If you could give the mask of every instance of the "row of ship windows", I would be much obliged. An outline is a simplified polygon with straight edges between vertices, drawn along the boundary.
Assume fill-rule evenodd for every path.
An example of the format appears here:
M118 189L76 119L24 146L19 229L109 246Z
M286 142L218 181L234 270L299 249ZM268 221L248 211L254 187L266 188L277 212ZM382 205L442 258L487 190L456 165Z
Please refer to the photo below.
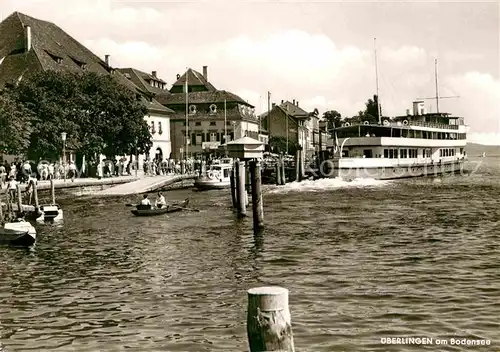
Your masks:
M418 158L418 149L384 149L384 158L396 159L399 158ZM456 152L454 148L444 148L440 150L440 157L455 156ZM430 158L432 154L431 149L423 149L422 154L424 158ZM463 149L461 147L461 153L463 153Z
M455 149L449 148L445 148L447 149L440 149L440 157L455 156Z
M397 159L398 157L401 158L417 158L418 153L418 149L384 149L384 158L393 158ZM425 149L424 151L424 155L429 155L428 157L430 157L430 151L431 150Z

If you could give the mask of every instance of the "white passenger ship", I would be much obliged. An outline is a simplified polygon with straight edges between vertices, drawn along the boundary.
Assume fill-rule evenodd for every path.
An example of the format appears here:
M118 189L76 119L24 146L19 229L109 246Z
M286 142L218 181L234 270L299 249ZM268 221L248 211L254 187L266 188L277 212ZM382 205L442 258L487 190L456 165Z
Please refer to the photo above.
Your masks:
M322 172L332 177L338 177L351 180L358 178L391 179L430 175L463 171L467 157L465 149L467 140L467 128L462 117L455 117L447 113L425 113L423 101L414 101L413 106L413 112L407 111L407 115L384 120L379 124L370 124L366 121L361 124L352 125L345 123L340 127L334 129L332 143L332 158L324 166Z

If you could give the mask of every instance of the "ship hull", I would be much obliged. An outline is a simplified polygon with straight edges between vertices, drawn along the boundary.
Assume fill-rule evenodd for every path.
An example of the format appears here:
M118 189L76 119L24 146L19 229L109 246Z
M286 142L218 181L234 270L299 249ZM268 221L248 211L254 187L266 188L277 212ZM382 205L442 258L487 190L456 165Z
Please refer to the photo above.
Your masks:
M331 160L329 164L328 160L320 172L324 177L339 178L349 180L364 178L368 179L385 180L430 176L436 176L446 174L458 173L463 174L467 172L466 164L463 160L443 163L428 164L420 165L390 166L374 166L370 167L362 166L357 167L355 166L348 167L338 166L338 162Z

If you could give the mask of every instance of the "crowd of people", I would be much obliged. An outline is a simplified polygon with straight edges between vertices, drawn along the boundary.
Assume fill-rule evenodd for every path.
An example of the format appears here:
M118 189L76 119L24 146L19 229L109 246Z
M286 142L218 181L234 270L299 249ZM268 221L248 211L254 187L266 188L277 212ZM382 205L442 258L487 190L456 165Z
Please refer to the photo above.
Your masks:
M30 177L39 180L62 179L65 177L73 181L78 177L90 177L88 167L78 169L74 161L67 163L41 161L37 163L30 161L18 159L12 162L0 162L0 187L4 188L8 181L12 178L20 183L27 183ZM165 159L163 160L146 158L142 165L143 172L145 176L191 173L199 171L201 167L201 159L189 158L187 160ZM96 173L98 178L107 177L133 175L135 171L137 163L123 158L116 160L103 160L97 168Z

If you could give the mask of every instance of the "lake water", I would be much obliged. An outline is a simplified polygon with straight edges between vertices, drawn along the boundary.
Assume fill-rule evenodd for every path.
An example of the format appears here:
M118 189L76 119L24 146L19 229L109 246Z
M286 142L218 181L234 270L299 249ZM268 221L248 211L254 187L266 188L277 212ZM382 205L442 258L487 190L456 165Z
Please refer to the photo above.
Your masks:
M167 192L167 199L173 201L190 197L192 206L203 211L175 213L167 216L145 218L133 217L124 203L138 201L134 198L71 200L61 202L65 212L64 227L38 226L39 238L33 251L0 247L0 351L246 351L246 289L264 285L279 285L289 289L296 351L500 351L500 157L470 159L472 174L390 181L350 181L326 180L264 187L265 232L257 238L253 237L251 218L239 222L231 211L229 191L197 192L182 190ZM380 339L394 337L422 337L434 339L431 345L385 345ZM451 342L452 338L489 339L491 346L436 345L436 338Z

